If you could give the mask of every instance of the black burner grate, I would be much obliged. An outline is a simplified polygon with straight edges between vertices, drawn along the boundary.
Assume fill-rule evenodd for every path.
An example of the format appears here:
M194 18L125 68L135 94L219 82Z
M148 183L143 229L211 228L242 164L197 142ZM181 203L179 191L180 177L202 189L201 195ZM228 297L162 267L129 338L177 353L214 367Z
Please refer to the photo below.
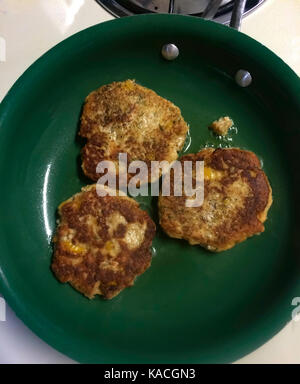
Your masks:
M186 14L201 17L203 11L210 0L134 0L96 0L99 4L116 17L122 17L136 14L155 13L166 13L172 11L175 13ZM223 1L214 19L219 22L225 24L229 22L233 7L234 1L230 0L223 0ZM252 11L266 0L247 0L244 15Z

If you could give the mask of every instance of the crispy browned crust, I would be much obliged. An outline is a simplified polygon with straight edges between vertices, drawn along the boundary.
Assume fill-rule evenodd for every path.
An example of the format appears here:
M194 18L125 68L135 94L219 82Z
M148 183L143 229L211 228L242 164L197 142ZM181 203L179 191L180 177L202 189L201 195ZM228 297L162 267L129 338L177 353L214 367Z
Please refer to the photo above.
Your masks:
M131 80L116 82L103 86L89 95L86 99L81 118L81 124L79 135L88 139L82 150L82 167L85 174L94 181L98 180L100 175L96 173L97 164L103 160L117 161L119 153L127 153L129 162L135 160L149 161L154 160L160 161L165 160L171 162L177 159L179 151L183 146L188 129L187 125L181 115L180 109L169 101L159 96L153 91L137 84Z
M264 231L264 222L267 217L267 213L272 203L272 191L266 175L261 169L260 161L254 153L236 148L226 149L219 149L207 148L196 154L191 154L184 156L180 159L181 163L186 160L195 161L204 161L205 170L209 168L210 172L216 173L219 177L205 177L204 186L204 202L202 206L189 208L185 206L186 197L164 196L159 196L159 208L160 224L166 233L171 237L185 239L191 244L198 244L212 251L221 251L231 248L236 244L243 241L254 234L258 234ZM171 176L172 188L175 182Z
M114 297L123 289L133 284L136 277L141 274L150 266L152 257L150 248L155 232L155 225L146 212L140 209L138 204L132 199L125 196L111 196L99 197L96 192L95 185L86 188L59 206L60 221L54 239L54 256L52 266L52 270L60 282L69 283L75 288L89 298L93 298L97 294L102 295L107 299ZM140 231L141 237L132 238L139 240L136 244L130 240L136 233L136 227ZM128 241L129 230L131 234Z

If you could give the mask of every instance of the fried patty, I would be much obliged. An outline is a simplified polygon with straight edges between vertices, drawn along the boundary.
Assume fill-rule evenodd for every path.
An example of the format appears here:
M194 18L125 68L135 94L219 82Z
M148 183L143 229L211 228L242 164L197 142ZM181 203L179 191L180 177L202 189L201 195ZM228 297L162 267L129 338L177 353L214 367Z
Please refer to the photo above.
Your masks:
M198 244L211 251L217 252L229 249L253 235L264 231L264 223L267 218L267 214L272 202L272 190L267 178L261 168L260 161L254 153L237 148L223 149L207 148L196 154L185 155L180 160L182 167L185 160L192 161L194 167L195 161L204 161L204 203L198 207L185 207L186 196L165 196L159 196L159 210L160 224L164 230L170 237L187 240L191 245ZM174 187L174 180L171 176L171 192Z
M87 143L82 150L82 168L86 176L95 181L99 178L96 169L98 163L103 160L118 161L118 153L126 153L128 157L128 163L135 160L144 161L148 163L153 160L160 161L165 160L171 162L177 159L178 153L183 145L189 128L181 115L181 110L169 101L161 97L151 90L137 84L132 79L122 82L115 82L105 85L88 95L82 113L79 135L87 139ZM128 174L128 180L132 176Z
M109 196L99 197L96 190L96 186L92 185L82 189L82 191L63 203L59 207L60 221L54 239L54 254L52 269L59 281L63 283L69 283L76 289L89 298L100 295L107 299L111 299L126 287L133 285L136 277L144 272L150 266L152 257L150 248L155 232L155 225L146 212L140 209L138 203L126 196Z

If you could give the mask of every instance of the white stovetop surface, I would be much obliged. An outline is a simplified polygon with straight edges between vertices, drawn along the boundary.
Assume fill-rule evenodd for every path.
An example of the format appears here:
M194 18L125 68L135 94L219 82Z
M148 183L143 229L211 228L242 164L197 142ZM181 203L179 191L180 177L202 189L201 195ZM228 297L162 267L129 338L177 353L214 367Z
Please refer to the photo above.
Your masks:
M93 0L0 0L0 44L4 38L6 45L6 61L2 62L3 58L0 51L0 101L6 93L16 80L32 62L57 43L69 36L87 27L114 18ZM300 75L300 0L267 0L263 6L244 20L242 30L271 49L284 60ZM0 321L0 363L71 363L72 361L47 345L31 332L14 314L7 306L5 323ZM241 363L300 363L300 322L291 321L280 333L262 347L239 361ZM294 307L291 306L291 314Z

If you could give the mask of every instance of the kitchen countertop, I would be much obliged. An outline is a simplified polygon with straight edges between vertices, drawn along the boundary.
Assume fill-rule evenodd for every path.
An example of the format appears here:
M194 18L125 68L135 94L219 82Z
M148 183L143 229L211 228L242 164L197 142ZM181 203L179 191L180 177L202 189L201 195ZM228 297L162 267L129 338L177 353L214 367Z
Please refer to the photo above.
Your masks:
M71 35L90 26L114 18L93 0L0 0L0 101L9 89L26 68L51 47ZM242 31L264 44L291 66L298 75L300 75L300 0L267 0L261 7L243 20ZM6 305L6 322L0 317L0 363L72 363L72 361L50 347L31 332L15 315ZM254 352L237 362L239 363L300 363L300 321L291 321L283 330L267 343ZM291 315L294 308L291 304Z

